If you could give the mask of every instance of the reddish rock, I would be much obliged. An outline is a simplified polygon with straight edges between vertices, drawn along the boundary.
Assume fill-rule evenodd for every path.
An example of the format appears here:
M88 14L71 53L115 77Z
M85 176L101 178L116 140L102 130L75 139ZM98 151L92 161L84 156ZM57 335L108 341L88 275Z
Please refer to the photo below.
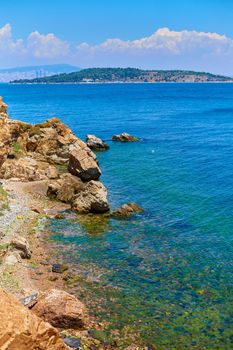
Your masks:
M24 306L19 303L15 298L11 296L1 289L0 290L0 350L46 350L50 349L57 350L66 350L71 349L65 345L63 341L60 337L56 329L51 326L38 317Z
M64 291L59 290L55 289L51 289L40 296L37 303L32 309L33 312L44 320L48 322L54 326L54 327L66 329L82 329L85 325L87 317L87 312L85 306L75 297Z

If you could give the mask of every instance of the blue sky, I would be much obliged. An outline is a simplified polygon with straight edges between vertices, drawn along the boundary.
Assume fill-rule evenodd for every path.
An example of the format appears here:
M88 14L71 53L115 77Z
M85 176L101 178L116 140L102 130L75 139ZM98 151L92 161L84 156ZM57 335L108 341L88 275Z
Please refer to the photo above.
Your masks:
M146 68L171 69L184 69L207 70L225 74L233 74L233 24L232 20L233 6L233 0L185 0L69 0L1 0L0 35L0 67L35 64L70 63L80 66L134 66ZM3 52L5 47L9 52Z

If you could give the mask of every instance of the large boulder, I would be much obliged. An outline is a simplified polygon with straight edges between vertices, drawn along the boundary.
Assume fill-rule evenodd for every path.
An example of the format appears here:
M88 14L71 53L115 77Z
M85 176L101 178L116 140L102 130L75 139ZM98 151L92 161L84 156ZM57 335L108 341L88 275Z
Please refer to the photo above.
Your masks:
M90 135L90 134L86 136L86 143L89 148L95 151L109 150L109 147L102 139L95 136L96 135Z
M92 180L93 181L88 182L83 191L79 192L78 194L74 196L72 203L72 209L77 212L82 213L89 213L87 212L96 213L103 213L109 211L109 205L107 195L107 191L105 187L101 182Z
M70 154L68 169L70 173L81 178L84 181L96 180L100 177L101 173L100 169L95 159L84 149L80 150L76 149L74 149Z
M21 258L26 259L30 259L32 254L28 241L23 237L17 235L15 236L14 236L11 242L11 246L12 246L19 251Z
M138 137L131 135L127 133L121 133L123 134L116 135L115 134L112 138L113 141L126 142L136 142L141 140Z
M1 289L0 290L0 350L49 350L47 349L55 350L66 350L71 349L65 345L63 341L60 337L56 329L51 326L33 313L11 296Z
M67 203L71 203L74 196L85 188L85 183L83 183L81 179L68 173L64 173L66 174L61 175L60 179L57 180L50 183L48 187L47 194L50 198L55 198L63 202Z
M51 324L55 327L65 329L80 329L84 328L87 317L87 312L85 306L74 296L64 291L56 289L51 289L41 295L32 310L35 314Z

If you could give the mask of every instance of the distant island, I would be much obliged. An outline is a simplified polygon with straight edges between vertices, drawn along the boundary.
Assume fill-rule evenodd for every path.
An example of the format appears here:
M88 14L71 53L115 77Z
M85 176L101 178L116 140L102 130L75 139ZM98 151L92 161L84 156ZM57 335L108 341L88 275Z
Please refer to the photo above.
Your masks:
M31 79L20 79L11 81L11 83L24 84L34 84L73 83L115 83L119 82L126 83L145 83L168 82L180 83L185 82L195 83L204 82L233 82L233 78L204 72L200 72L181 70L145 70L134 68L90 68L69 73L65 73Z

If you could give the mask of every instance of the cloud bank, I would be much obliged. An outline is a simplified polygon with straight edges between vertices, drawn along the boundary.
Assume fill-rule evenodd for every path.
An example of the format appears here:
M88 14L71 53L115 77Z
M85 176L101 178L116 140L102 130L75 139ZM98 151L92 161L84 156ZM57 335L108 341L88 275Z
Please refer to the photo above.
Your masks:
M15 39L12 33L12 28L10 24L6 24L4 27L0 28L0 66L37 64L41 63L69 63L84 67L103 66L133 66L145 68L164 69L187 69L211 71L217 73L233 75L233 39L217 33L192 31L173 31L168 28L161 28L156 31L150 36L133 40L109 39L97 45L92 45L84 42L84 43L73 45L57 37L52 33L46 34L42 34L37 31L30 33L26 39Z

